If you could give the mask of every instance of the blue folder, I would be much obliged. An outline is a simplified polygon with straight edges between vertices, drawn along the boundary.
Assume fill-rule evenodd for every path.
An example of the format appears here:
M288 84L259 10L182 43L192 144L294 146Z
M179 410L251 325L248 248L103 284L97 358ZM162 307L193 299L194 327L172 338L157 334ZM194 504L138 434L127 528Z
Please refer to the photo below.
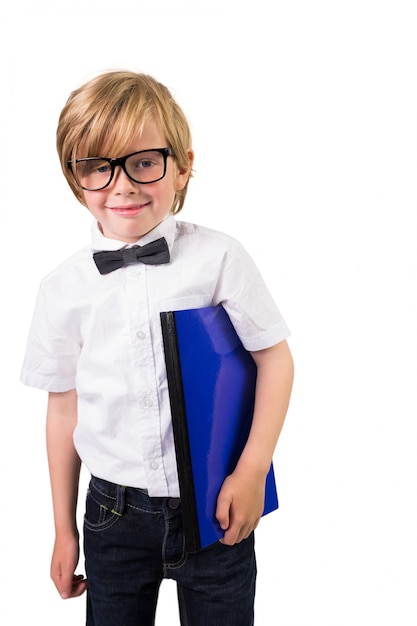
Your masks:
M234 469L247 440L253 415L256 374L256 366L249 352L245 350L224 308L217 306L197 309L161 312L161 321L179 479L186 547L188 551L195 551L217 541L224 535L215 517L217 497L224 480ZM264 515L279 508L273 467L272 463L266 482Z

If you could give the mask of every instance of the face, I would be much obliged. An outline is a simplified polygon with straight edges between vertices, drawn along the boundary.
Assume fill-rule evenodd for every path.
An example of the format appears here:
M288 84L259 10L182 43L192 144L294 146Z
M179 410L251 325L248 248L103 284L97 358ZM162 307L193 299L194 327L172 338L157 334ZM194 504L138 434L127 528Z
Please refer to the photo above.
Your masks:
M175 192L183 189L187 182L190 171L180 172L174 158L170 156L167 160L167 166L164 178L154 183L142 184L130 180L121 167L116 167L112 181L106 188L98 191L83 191L84 199L89 210L97 220L104 235L109 238L118 240L128 243L133 243L157 226L169 213L175 197ZM168 147L168 143L158 126L152 123L144 127L142 133L127 146L124 155L139 151L157 148ZM190 167L191 169L192 153L190 149ZM108 154L99 156L112 157L115 155Z

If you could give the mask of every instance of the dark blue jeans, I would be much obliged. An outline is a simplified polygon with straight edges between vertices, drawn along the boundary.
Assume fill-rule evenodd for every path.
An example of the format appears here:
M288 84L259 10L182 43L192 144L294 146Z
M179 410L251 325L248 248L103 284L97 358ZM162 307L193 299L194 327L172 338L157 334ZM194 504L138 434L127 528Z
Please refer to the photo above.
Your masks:
M253 535L236 546L226 546L218 542L198 552L185 553L180 500L167 498L150 498L144 490L123 487L93 477L88 490L84 528L84 548L89 586L87 597L87 626L153 626L159 588L164 577L174 579L177 584L180 617L182 626L253 626L256 570Z

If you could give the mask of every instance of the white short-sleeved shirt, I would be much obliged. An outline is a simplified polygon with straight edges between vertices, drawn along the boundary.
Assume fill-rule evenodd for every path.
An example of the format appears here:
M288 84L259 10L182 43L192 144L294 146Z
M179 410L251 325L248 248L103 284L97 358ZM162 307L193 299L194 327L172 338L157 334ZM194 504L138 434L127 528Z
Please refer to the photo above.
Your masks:
M179 497L179 491L160 320L160 311L180 310L223 304L245 348L254 351L269 347L287 338L289 331L254 263L241 245L228 235L196 225L178 221L171 215L138 242L141 246L160 237L166 237L170 252L170 263L162 265L130 265L106 275L99 274L92 257L92 251L120 249L122 242L105 238L94 223L92 231L92 245L80 250L44 278L41 284L31 326L21 377L24 384L49 391L60 392L76 388L78 396L78 422L74 434L74 442L80 458L93 475L120 484L148 489L150 496Z

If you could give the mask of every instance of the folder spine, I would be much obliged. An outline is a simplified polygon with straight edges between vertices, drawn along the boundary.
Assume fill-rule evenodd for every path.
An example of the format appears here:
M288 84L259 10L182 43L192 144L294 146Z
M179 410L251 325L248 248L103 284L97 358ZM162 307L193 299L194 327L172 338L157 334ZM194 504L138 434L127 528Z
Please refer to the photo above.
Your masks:
M172 419L173 432L179 478L181 505L182 510L186 550L190 552L199 550L201 546L199 527L190 448L187 424L185 404L178 343L177 338L176 325L174 312L169 311L160 314L163 339L164 344L167 349L165 350L167 375Z

